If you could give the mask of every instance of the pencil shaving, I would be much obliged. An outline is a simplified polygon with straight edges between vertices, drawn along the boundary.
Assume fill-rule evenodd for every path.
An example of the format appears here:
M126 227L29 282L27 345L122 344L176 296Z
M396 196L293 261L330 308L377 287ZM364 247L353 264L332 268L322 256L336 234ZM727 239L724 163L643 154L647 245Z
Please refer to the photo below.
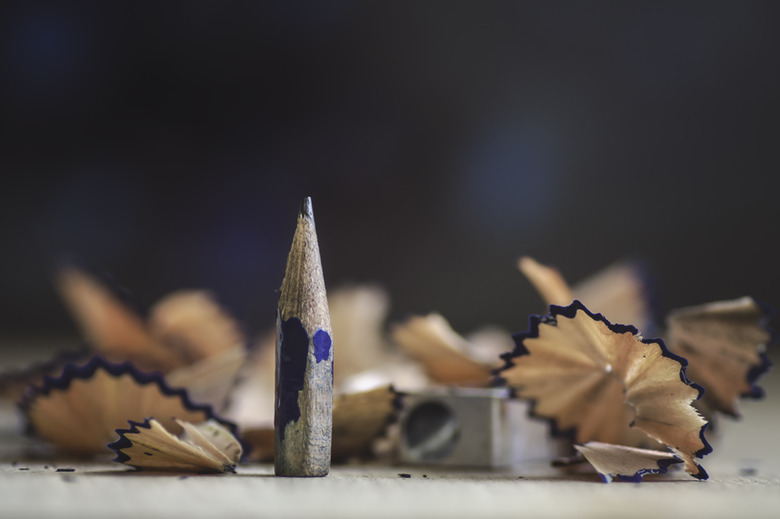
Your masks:
M656 450L642 449L598 442L589 442L584 445L575 445L575 447L597 471L605 482L610 482L616 477L622 480L637 482L641 480L644 475L665 473L670 465L683 462L679 458L670 453Z
M566 306L576 299L595 311L605 315L611 322L633 325L643 333L647 333L655 329L650 302L648 295L650 291L643 268L638 262L621 261L607 267L572 287L567 282L558 269L540 263L528 255L518 259L518 268L530 281L547 305Z
M566 305L571 303L574 298L572 291L558 269L542 264L538 262L530 256L524 256L519 259L517 264L518 268L526 277L530 281L547 305L553 304L560 305Z
M338 337L338 361L334 365L334 385L339 389L346 379L356 374L376 368L394 360L382 330L388 312L389 296L384 290L376 286L366 285L340 287L328 295L328 304L334 337Z
M214 420L208 420L199 424L195 424L176 419L173 420L181 431L179 435L172 434L156 419L150 418L141 422L129 421L130 429L116 429L119 439L107 446L117 454L115 461L143 470L206 473L234 472L242 454L241 444L229 430Z
M180 290L167 295L152 307L148 321L148 327L155 340L168 349L175 351L180 359L180 365L187 365L220 354L242 348L246 341L238 324L216 301L213 295L203 290Z
M20 402L29 387L38 384L47 376L55 376L60 373L66 364L82 362L90 356L88 350L79 350L77 351L63 351L56 354L51 358L19 369L14 369L0 373L0 397L16 403Z
M162 347L154 340L141 316L115 294L109 285L102 283L98 278L75 266L69 264L58 271L55 278L56 288L93 351L113 361L132 361L142 369L155 369L166 372L180 364L174 352Z
M235 431L235 425L218 418L209 406L193 404L185 390L171 388L159 374L141 372L128 363L114 364L95 356L85 365L68 364L57 378L46 377L41 387L30 390L20 405L27 420L31 432L66 452L74 454L97 454L105 452L106 445L114 439L114 430L123 427L129 420L140 421L148 417L155 417L168 430L178 434L180 428L172 418L182 419L192 423L200 423L210 419L216 419Z
M491 370L498 366L494 363L484 362L471 353L469 342L454 331L444 317L438 314L430 314L426 316L414 316L394 326L391 331L392 338L409 355L421 364L434 383L468 386L484 386L489 383Z
M343 393L335 397L333 405L332 456L333 463L343 463L355 458L369 458L374 456L371 450L373 442L383 436L388 426L396 420L402 405L402 395L391 386L386 386L366 391L350 393ZM274 433L272 427L253 427L242 431L242 438L252 447L249 457L249 461L272 461L274 453L273 443Z
M228 350L209 356L190 365L178 368L165 375L165 379L171 386L186 388L192 400L201 403L208 404L221 412L225 410L229 404L233 390L241 368L245 362L246 354L243 347Z
M654 444L653 440L667 446L684 461L686 471L696 478L707 478L706 472L693 460L712 451L703 434L707 423L690 404L701 395L701 388L689 382L685 376L685 360L669 352L661 340L642 340L634 327L612 324L599 314L593 314L578 300L565 307L552 305L550 314L544 317L532 316L529 332L514 335L516 348L504 356L506 364L498 373L502 381L514 389L516 396L533 401L533 414L551 421L555 433L568 433L577 444L595 441L633 447Z
M332 454L335 462L343 462L355 457L371 457L371 443L384 433L388 425L396 420L402 404L402 395L391 386L386 386L367 391L340 395L335 398L333 410L333 439Z
M764 392L755 382L768 370L770 363L765 353L773 335L767 324L774 311L749 296L738 299L714 302L673 310L667 315L665 336L669 350L688 359L687 375L690 379L704 387L706 391L696 405L710 416L716 411L734 417L739 416L738 398L761 398ZM631 262L619 262L594 275L570 289L557 270L540 264L529 257L522 257L518 263L520 269L529 279L548 304L562 304L571 294L590 308L603 314L612 322L631 324L643 332L654 331L659 328L652 318L649 290L640 264Z
M686 357L690 362L687 372L690 379L704 386L706 390L702 400L706 407L733 416L739 416L738 399L742 397L761 398L764 391L754 383L769 367L770 363L765 353L772 336L767 325L770 315L770 310L749 297L717 302L674 310L667 317L669 342L672 350Z
M197 290L181 290L168 295L154 305L146 319L115 295L113 291L94 276L74 266L61 268L57 276L57 286L66 304L82 330L93 351L114 362L131 361L142 370L163 372L177 385L185 387L197 395L199 401L213 405L218 409L223 409L245 355L245 339L238 324L216 301L208 292ZM208 377L194 376L211 371Z

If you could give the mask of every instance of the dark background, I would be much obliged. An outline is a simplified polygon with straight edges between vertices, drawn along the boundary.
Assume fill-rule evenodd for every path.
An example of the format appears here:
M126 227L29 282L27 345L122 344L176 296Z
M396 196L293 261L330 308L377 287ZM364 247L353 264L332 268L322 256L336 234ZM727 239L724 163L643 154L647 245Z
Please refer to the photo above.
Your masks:
M390 289L393 318L439 310L464 334L490 322L514 331L525 330L528 313L542 311L538 297L515 268L515 258L524 253L556 265L574 282L623 257L644 258L655 278L660 313L677 306L751 294L771 304L780 304L777 246L780 89L780 5L776 2L311 2L188 2L111 3L11 2L0 8L2 141L0 145L0 335L6 337L76 335L51 285L52 267L65 252L113 274L145 306L178 287L204 287L213 290L252 331L270 328L300 200L312 195L328 287L369 280Z

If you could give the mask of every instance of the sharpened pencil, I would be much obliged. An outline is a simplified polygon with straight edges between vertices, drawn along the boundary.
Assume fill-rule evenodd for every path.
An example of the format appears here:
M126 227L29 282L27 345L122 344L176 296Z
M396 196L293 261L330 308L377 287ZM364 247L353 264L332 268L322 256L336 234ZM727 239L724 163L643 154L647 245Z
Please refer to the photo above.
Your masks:
M327 299L311 202L308 196L302 203L281 289L277 318L275 417L274 449L275 471L276 476L318 477L327 475L330 469L332 430L333 357L332 336Z

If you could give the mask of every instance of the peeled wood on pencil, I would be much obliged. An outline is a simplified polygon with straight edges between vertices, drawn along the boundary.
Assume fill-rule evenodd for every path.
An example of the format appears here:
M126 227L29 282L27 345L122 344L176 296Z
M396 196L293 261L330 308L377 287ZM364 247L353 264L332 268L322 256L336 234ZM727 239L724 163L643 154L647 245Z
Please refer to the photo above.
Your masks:
M311 202L307 197L301 206L280 295L277 324L275 426L274 446L276 475L312 477L327 475L330 467L332 430L333 353L328 305Z

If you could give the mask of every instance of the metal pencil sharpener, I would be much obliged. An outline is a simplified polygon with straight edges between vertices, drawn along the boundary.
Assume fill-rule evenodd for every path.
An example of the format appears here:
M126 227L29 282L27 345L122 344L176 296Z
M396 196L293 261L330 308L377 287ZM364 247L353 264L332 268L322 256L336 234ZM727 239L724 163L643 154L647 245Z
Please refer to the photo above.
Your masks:
M476 389L472 388L434 388L423 392L406 394L405 403L400 419L398 454L399 462L403 464L422 464L432 466L457 466L467 468L489 468L508 467L521 462L555 457L560 451L559 442L550 439L547 424L527 418L528 403L509 398L509 388Z

